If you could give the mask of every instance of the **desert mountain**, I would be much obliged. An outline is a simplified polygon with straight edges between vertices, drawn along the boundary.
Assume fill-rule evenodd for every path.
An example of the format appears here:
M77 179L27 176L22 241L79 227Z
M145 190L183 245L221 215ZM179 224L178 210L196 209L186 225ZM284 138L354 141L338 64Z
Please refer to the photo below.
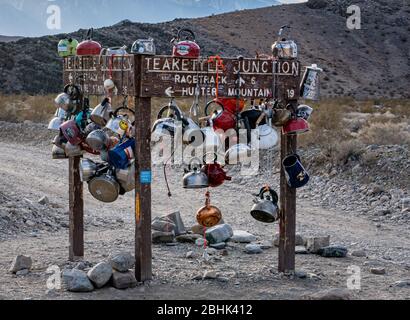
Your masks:
M386 97L408 97L410 84L410 53L409 49L410 7L408 0L333 0L311 0L307 3L277 6L258 9L240 11L198 19L180 19L165 23L153 24L143 24L124 21L113 26L95 30L95 38L105 46L131 45L135 39L151 36L156 39L159 53L170 54L171 48L169 41L178 27L191 27L197 34L199 43L203 49L202 54L221 54L225 56L233 56L240 54L253 57L256 51L269 54L271 44L275 41L277 30L284 24L292 26L286 35L298 43L302 63L307 64L316 63L325 70L322 83L322 93L327 96ZM38 38L25 38L16 42L0 44L0 91L4 93L26 93L35 94L61 91L61 61L58 57L56 51L58 40L68 35L57 35ZM351 4L359 5L362 13L362 28L358 30L349 30L346 25L348 15L347 8ZM85 29L69 35L80 39L84 35Z

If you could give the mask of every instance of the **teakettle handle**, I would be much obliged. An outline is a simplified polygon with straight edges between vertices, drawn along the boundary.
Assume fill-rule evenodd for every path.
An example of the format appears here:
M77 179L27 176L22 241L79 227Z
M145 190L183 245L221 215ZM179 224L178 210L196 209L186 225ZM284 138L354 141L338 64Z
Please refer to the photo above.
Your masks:
M262 188L259 195L260 199L264 200L264 195L268 192L270 193L272 202L277 204L279 200L279 196L278 195L272 188L268 187L263 187L265 188Z
M178 40L181 40L181 36L183 32L188 33L192 36L193 41L196 41L196 37L195 33L191 30L187 28L183 28L178 31L178 35L177 36Z

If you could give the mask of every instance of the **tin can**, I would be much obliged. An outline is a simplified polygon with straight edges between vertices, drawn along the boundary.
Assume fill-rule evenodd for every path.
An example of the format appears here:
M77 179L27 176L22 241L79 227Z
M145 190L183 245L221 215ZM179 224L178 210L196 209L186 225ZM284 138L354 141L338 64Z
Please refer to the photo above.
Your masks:
M316 101L319 100L320 96L320 74L323 70L319 68L316 64L311 65L313 66L307 67L307 68L302 81L301 88L301 97L308 100L312 100Z

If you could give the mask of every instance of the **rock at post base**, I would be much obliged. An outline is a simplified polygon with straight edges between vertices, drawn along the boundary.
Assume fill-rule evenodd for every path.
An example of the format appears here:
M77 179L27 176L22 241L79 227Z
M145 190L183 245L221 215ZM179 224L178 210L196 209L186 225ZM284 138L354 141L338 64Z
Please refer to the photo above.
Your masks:
M114 254L110 255L108 259L110 264L111 264L112 268L120 272L127 272L128 270L133 268L135 264L135 258L129 253L117 253L119 254Z
M326 236L328 237L318 237L308 238L306 242L306 247L309 252L312 253L316 254L317 253L323 248L331 246L330 245L330 236Z
M328 258L344 258L347 256L348 250L347 248L340 246L328 246L330 247L326 247L319 250L318 253L320 256Z
M111 282L113 287L120 290L124 290L129 288L133 288L137 286L137 281L133 272L130 271L126 272L122 272L114 271L112 276L112 280Z
M186 234L186 229L183 222L180 212L175 212L166 216L166 218L172 221L175 225L176 226L175 231L174 230L176 236Z
M176 237L176 241L182 243L193 243L193 245L196 241L196 240L204 238L200 235L196 234L184 234L186 235L181 235Z
M90 292L94 290L94 287L90 280L85 272L77 269L72 269L74 270L67 270L63 271L63 279L66 289L71 292Z
M259 254L263 253L263 250L260 245L252 244L248 244L245 248L245 252L248 254Z
M174 242L175 238L175 233L173 232L167 232L153 231L152 234L152 243L155 244L165 244Z
M176 226L172 220L166 217L156 217L153 221L151 227L152 225L152 230L158 231L161 232L175 232L177 227Z
M111 264L105 262L101 262L91 269L87 274L89 278L95 286L97 288L101 288L105 286L109 281L111 279L112 273L112 268Z
M227 224L222 224L224 225L218 225L207 230L206 233L206 240L211 244L216 244L228 241L233 235L233 230L231 226Z
M24 256L22 255L18 255L13 261L10 270L9 269L10 272L15 274L20 271L25 270L31 270L32 265L32 261L31 257Z

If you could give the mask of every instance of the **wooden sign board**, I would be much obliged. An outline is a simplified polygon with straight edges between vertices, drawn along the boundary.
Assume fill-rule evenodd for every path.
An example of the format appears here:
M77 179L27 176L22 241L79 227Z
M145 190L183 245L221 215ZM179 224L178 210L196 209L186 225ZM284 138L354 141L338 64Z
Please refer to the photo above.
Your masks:
M86 95L105 95L104 86L104 81L111 78L116 85L119 95L124 94L132 96L135 95L135 78L134 74L135 70L135 63L133 54L128 56L80 56L68 57L64 59L64 83L67 84L72 83L81 84Z
M254 59L222 58L223 67L217 65L217 60L211 61L207 58L191 59L168 56L147 56L142 59L140 97L162 97L166 96L181 97L194 97L198 88L200 96L216 97L218 88L218 95L225 97L243 97L259 99L271 97L273 92L275 74L278 85L278 97L282 99L298 99L299 91L301 68L300 62L296 60L284 60L278 61Z

